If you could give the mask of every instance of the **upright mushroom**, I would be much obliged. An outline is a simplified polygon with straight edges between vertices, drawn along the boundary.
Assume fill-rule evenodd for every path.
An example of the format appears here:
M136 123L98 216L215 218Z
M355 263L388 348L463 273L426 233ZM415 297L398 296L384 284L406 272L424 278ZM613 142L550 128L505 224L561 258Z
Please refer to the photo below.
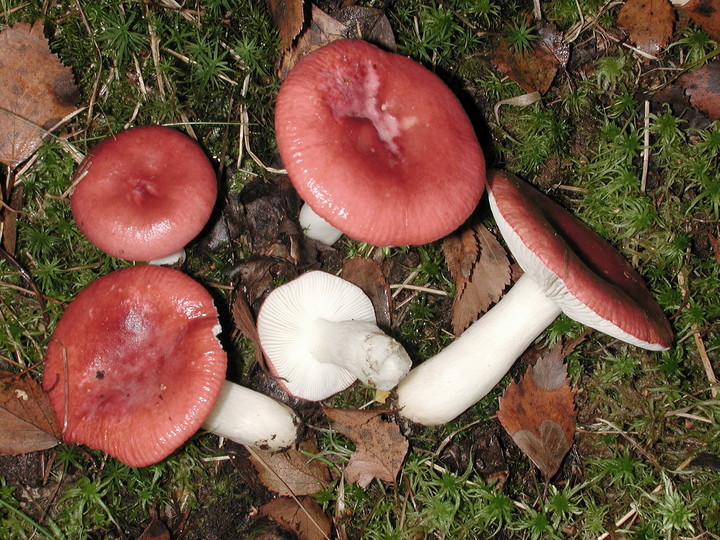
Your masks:
M66 309L51 338L46 353L43 383L67 442L81 443L104 451L131 466L140 467L160 461L180 446L203 425L218 434L244 444L273 448L287 447L295 441L296 417L288 407L264 395L225 380L227 357L217 337L220 327L212 297L201 285L180 271L164 267L144 265L118 270L97 279L79 293Z
M308 235L332 244L343 232L354 239L377 245L423 244L445 236L463 223L476 206L484 190L485 170L484 158L473 128L461 104L452 92L438 77L418 63L402 55L386 52L364 41L343 39L332 42L308 54L293 68L282 84L276 101L275 122L279 152L290 179L306 205L301 212L301 224L309 229Z
M208 221L215 203L217 191L216 175L210 162L198 144L187 136L172 128L160 126L140 126L123 131L95 146L82 162L75 176L76 185L71 196L72 211L78 227L91 243L109 255L127 260L154 261L169 257L172 262L182 256L184 246L199 233Z
M515 176L501 171L492 171L488 177L488 196L498 227L519 264L525 272L502 299L449 346L411 371L398 387L397 396L402 415L420 424L433 425L447 423L485 396L508 371L516 359L561 312L573 319L618 339L654 351L670 348L673 338L672 330L661 308L654 300L640 276L615 248L559 205Z
M269 368L277 378L278 382L290 395L307 400L321 400L345 389L358 379L364 383L382 390L392 390L411 367L411 360L400 344L377 327L373 305L360 288L349 282L331 274L319 271L311 271L273 290L264 301L258 314L257 327L262 348L267 358Z

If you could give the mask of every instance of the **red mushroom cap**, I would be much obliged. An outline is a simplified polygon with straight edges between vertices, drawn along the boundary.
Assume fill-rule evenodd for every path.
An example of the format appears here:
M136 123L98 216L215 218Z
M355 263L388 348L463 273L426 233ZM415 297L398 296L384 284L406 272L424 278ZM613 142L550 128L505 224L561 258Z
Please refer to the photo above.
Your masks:
M211 411L225 378L227 358L216 336L219 330L218 315L211 296L203 287L185 274L171 268L144 265L115 271L96 280L78 294L75 300L69 304L50 340L46 354L43 383L67 442L81 443L104 451L131 466L140 467L160 461L176 449L198 430Z
M386 52L363 40L336 40L310 53L295 66L282 84L277 100L275 118L277 140L281 158L298 193L318 215L352 238L377 245L423 244L445 236L463 223L476 206L484 190L485 162L472 125L458 99L440 79L420 64L402 55Z
M141 126L124 131L98 144L83 161L75 175L79 181L71 197L73 215L81 232L97 247L110 255L128 260L148 261L166 256L180 250L202 230L209 218L216 200L217 186L215 171L200 146L193 140L175 129L159 126Z
M502 233L521 267L549 290L567 316L586 325L638 346L655 350L669 348L673 340L673 333L665 314L653 298L642 278L619 252L603 238L554 201L514 175L501 171L491 171L488 175L488 188L494 213Z

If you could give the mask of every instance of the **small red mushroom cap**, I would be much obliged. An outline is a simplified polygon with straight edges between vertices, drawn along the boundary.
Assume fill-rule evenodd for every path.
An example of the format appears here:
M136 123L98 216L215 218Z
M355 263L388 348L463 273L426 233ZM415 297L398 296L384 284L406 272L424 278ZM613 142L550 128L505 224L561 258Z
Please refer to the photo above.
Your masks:
M539 283L569 317L602 332L637 346L652 350L669 349L673 340L673 333L667 318L651 294L642 278L626 259L607 241L554 201L514 175L501 171L490 171L488 175L488 190L492 210L502 234L520 266Z
M484 190L485 161L472 125L458 99L439 78L420 64L402 55L386 52L364 41L341 39L308 53L291 71L281 86L276 104L275 123L279 152L290 179L301 197L319 216L352 238L376 245L423 244L445 236L461 225L475 208Z
M164 257L180 250L202 230L210 216L217 196L217 185L215 171L201 148L194 140L174 129L161 126L142 126L126 130L96 145L81 164L75 176L78 183L71 197L72 211L78 227L91 243L110 255L128 260L148 261Z
M218 315L211 296L199 283L176 269L144 265L119 270L101 277L82 290L66 309L50 340L46 354L43 383L67 442L80 443L104 451L131 466L140 467L158 462L174 451L199 429L211 411L225 378L227 358L216 336L219 330Z

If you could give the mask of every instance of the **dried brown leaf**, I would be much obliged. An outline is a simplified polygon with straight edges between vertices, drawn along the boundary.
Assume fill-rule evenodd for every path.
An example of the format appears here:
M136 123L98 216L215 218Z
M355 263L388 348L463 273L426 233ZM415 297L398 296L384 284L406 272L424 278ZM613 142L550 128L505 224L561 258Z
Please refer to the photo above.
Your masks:
M672 3L680 5L682 10L690 16L700 28L707 32L713 40L720 42L720 0L692 0L685 2L682 0L677 0Z
M7 455L14 455L42 450L53 447L60 442L61 434L54 411L45 393L37 382L29 376L0 372L0 454Z
M256 449L252 449L249 456L258 473L259 478L267 488L281 495L293 496L310 495L318 492L328 485L330 480L330 472L327 465L311 456L320 453L314 440L307 440L300 443L297 449L291 448L282 452L273 452Z
M267 0L267 4L270 15L278 31L279 39L279 45L282 50L289 48L295 38L299 35L303 28L305 20L304 0Z
M711 120L715 120L720 119L720 61L714 60L706 64L702 67L684 74L680 77L679 82L685 89L693 106L707 114Z
M41 20L33 24L19 23L0 32L0 124L0 161L13 167L28 157L41 145L47 129L51 128L63 118L74 111L78 93L71 70L60 63L58 57L50 52L48 40L44 37Z
M523 53L515 53L506 41L501 41L492 53L492 62L498 70L513 80L528 93L537 92L544 94L548 91L559 69L566 65L569 57L569 46L564 43L562 34L553 25L545 24L540 27L541 38L533 42L531 50Z
M171 540L171 535L167 526L159 519L155 516L137 539L139 540Z
M392 298L390 287L380 265L374 260L361 257L353 257L343 261L342 277L360 288L370 299L374 307L378 326L385 329L391 328Z
M303 496L298 498L280 497L262 506L259 511L260 515L267 517L296 534L299 540L318 540L329 539L331 532L331 521L311 496Z
M309 26L300 36L294 46L286 50L281 57L277 71L278 76L282 81L298 61L304 56L310 52L334 40L347 37L347 29L344 24L329 15L316 6L312 4L311 13L311 18Z
M534 367L529 367L519 383L511 383L499 401L498 419L516 443L541 471L547 482L554 476L572 445L575 431L575 420L577 412L574 403L574 393L566 376L566 367L563 361L570 349L559 344L538 360Z
M448 267L454 279L456 292L452 308L452 322L454 335L458 336L482 313L486 311L490 305L499 299L503 291L510 282L510 263L504 249L495 236L481 223L444 239L443 249Z
M374 478L384 481L394 483L409 448L407 440L403 437L397 424L383 419L381 415L391 412L386 410L351 410L328 408L323 408L326 415L334 422L333 427L339 432L354 442L357 447L344 471L346 481L350 483L356 483L362 488L367 487Z
M668 44L673 32L675 14L669 0L627 0L619 12L617 22L628 34L631 40L637 48L646 53L655 56L661 52Z
M256 361L265 372L268 372L256 325L255 319L245 296L241 290L236 289L231 309L234 324L239 331L253 343L255 350Z

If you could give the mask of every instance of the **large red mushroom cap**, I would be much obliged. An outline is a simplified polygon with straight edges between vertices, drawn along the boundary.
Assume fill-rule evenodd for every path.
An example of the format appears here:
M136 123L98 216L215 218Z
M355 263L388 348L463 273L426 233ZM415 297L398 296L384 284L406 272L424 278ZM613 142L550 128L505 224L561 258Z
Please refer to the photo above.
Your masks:
M523 270L531 274L569 317L614 337L646 349L659 350L670 348L674 334L665 315L650 293L643 279L627 260L607 241L554 201L514 175L501 171L491 171L488 176L488 187L492 209L504 238Z
M423 244L445 236L463 223L476 206L484 190L485 162L472 125L458 99L440 79L420 64L402 55L386 52L364 41L343 39L332 42L310 53L295 66L282 84L276 103L275 124L280 155L290 178L299 194L315 213L352 238L376 245Z
M77 185L71 197L73 215L81 232L97 247L110 255L128 260L148 261L164 257L180 250L202 230L209 218L216 200L217 186L215 171L201 148L194 140L174 129L161 126L143 126L128 129L96 145L80 166L76 174Z
M150 265L144 265L115 271L96 280L78 294L68 306L50 340L46 354L43 383L67 442L81 443L104 451L131 466L139 467L158 462L174 451L199 429L211 411L224 381L227 358L216 336L219 331L218 315L211 296L202 286L178 270Z

